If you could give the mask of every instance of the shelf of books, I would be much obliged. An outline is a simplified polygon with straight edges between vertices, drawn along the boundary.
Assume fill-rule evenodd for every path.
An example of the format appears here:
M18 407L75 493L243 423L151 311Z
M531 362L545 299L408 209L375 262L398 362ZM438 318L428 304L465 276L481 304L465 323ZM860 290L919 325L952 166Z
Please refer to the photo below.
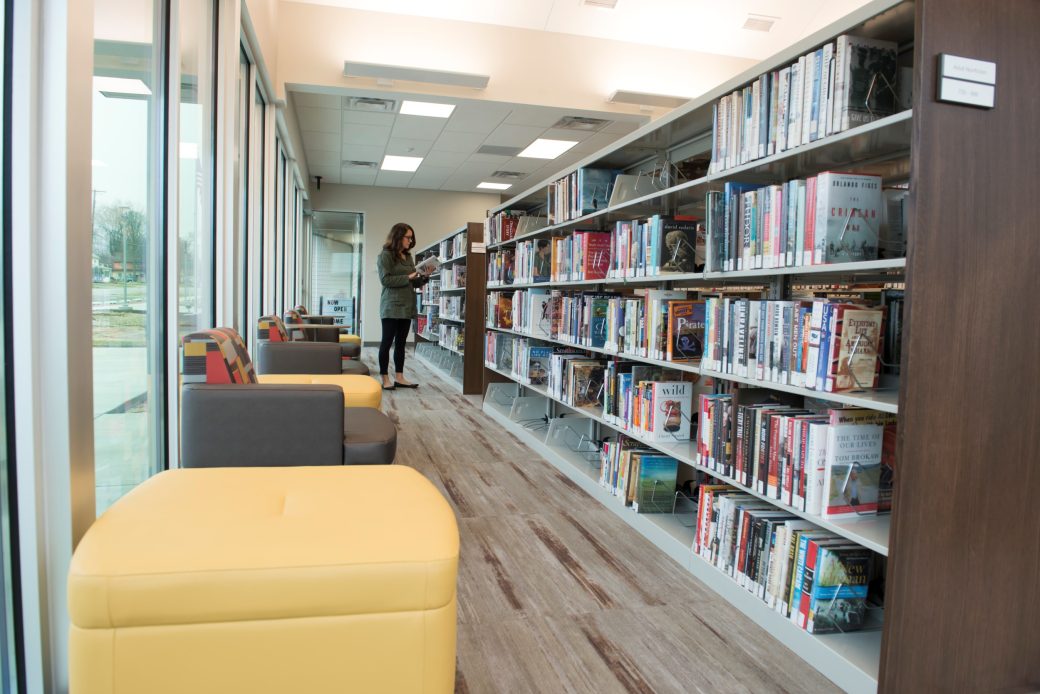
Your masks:
M484 225L487 245L483 361L490 376L483 409L662 549L846 691L877 691L897 439L913 116L909 95L914 39L913 3L878 0L492 211ZM647 163L648 148L663 153L660 161Z
M416 355L432 367L444 372L459 383L464 393L480 393L483 387L483 370L478 353L467 353L466 345L481 341L480 326L484 310L484 256L482 250L483 224L469 223L416 253L417 266L424 261L435 266L433 279L420 291L420 308L416 335L436 345L437 349L417 348Z

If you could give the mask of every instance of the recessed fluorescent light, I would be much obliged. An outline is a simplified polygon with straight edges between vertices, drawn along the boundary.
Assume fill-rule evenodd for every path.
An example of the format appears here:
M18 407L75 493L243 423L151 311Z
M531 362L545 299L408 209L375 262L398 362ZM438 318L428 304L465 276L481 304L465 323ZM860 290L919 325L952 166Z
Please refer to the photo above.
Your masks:
M575 145L578 141L570 141L539 138L517 155L518 157L548 159L555 159Z
M423 160L423 157L412 157L404 156L386 155L380 168L383 170L392 171L415 172Z
M115 95L151 95L152 93L148 87L142 80L138 79L123 78L99 76L94 76L93 81L94 89L106 95L110 94Z
M510 188L512 184L497 183L491 182L482 182L476 187L481 189L504 190Z
M753 14L749 14L742 28L748 30L764 32L769 32L776 21L781 18L773 16Z
M401 106L400 113L403 115L413 115L440 118L446 118L450 117L455 107L455 104L447 104L404 100Z
M625 103L667 108L675 108L689 101L689 97L667 95L639 92L627 90L617 90L608 97L608 102L615 103Z

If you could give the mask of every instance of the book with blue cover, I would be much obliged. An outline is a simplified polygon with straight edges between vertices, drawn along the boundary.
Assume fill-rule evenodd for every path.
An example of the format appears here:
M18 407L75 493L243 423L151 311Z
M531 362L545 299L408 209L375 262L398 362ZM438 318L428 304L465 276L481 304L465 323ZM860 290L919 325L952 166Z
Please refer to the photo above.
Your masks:
M614 182L620 171L615 169L580 168L578 172L578 177L577 181L579 193L580 215L590 214L607 207Z
M670 513L673 505L678 475L678 461L674 458L658 455L643 454L639 456L638 469L636 480L636 491L632 506L637 513Z

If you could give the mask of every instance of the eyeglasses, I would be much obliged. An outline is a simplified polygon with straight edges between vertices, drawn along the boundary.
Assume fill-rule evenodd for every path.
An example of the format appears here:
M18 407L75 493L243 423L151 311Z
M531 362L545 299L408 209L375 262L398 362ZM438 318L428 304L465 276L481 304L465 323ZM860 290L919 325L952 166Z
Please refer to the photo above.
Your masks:
M403 237L403 238L407 240L414 240L414 235L407 235Z

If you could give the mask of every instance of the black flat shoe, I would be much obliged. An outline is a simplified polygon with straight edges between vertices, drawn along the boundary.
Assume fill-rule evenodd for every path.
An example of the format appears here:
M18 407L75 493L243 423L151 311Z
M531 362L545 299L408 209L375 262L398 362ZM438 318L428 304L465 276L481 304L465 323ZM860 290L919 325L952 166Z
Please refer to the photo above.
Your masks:
M389 390L394 390L397 386L396 382L393 384L389 386L385 385L382 385L382 390L386 391Z
M395 387L402 388L416 388L420 385L416 383L403 384L398 382L395 382Z

